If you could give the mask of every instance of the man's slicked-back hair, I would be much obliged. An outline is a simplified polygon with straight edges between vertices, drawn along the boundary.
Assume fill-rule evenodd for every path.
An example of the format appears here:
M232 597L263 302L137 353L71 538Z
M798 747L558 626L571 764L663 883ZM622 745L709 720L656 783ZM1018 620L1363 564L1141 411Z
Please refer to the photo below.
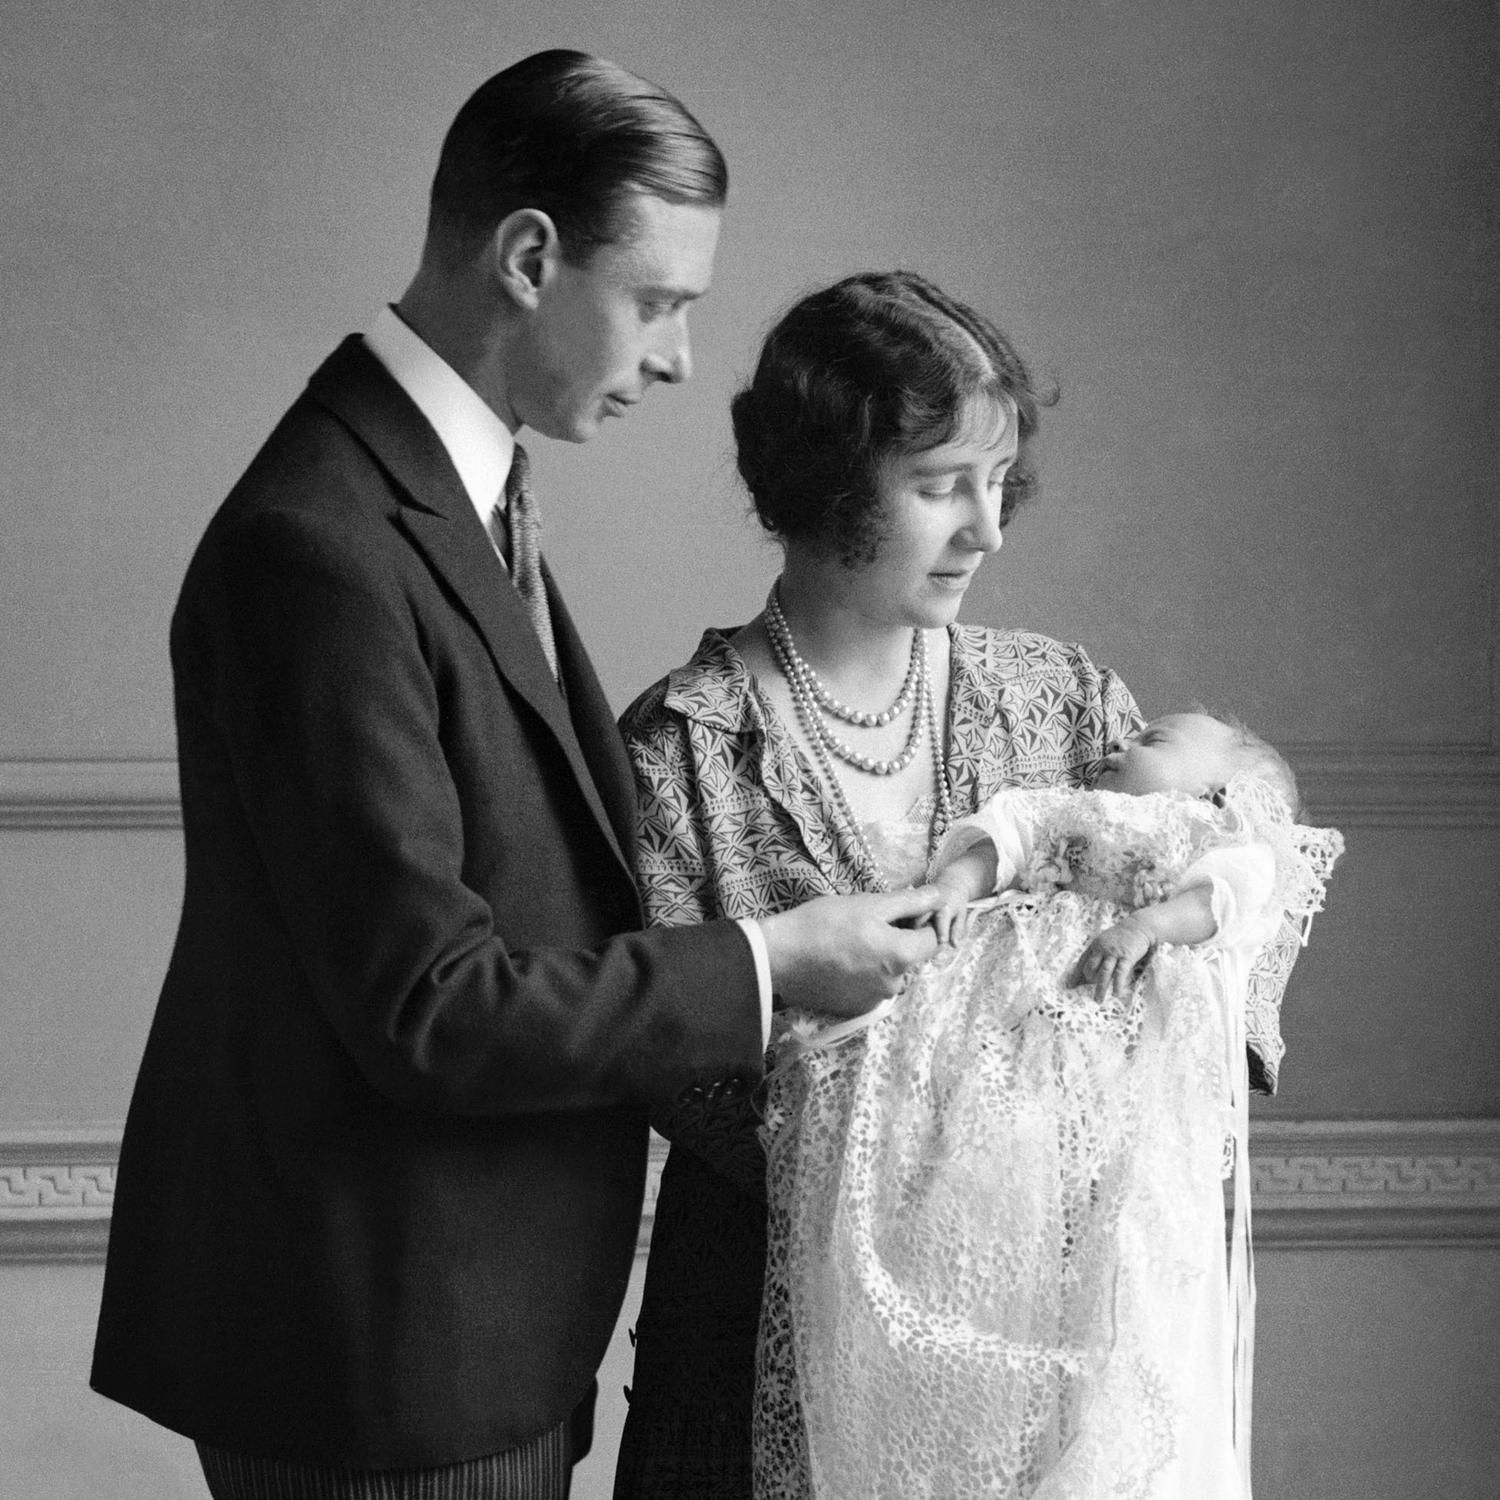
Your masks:
M686 108L670 94L613 63L575 51L554 49L529 56L484 82L461 107L445 138L432 188L428 234L431 248L449 262L472 257L505 217L523 207L548 213L557 228L564 256L574 264L584 263L601 245L617 242L629 232L629 200L640 191L674 203L720 208L727 198L728 168L716 144Z

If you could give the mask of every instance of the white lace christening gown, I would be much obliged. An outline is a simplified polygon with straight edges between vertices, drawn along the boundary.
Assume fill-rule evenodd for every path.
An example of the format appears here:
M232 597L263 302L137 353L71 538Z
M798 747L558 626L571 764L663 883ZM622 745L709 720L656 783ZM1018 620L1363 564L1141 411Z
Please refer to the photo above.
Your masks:
M1248 1500L1248 1403L1252 1292L1248 1250L1244 1006L1251 963L1284 917L1317 909L1338 836L1297 827L1254 789L1238 788L1226 812L1176 793L1139 797L1061 790L1003 792L968 822L996 840L1002 877L1021 887L974 916L958 953L934 962L882 1020L831 1047L794 1033L784 1045L767 1104L769 1255L756 1391L757 1500L954 1500L958 1497L1034 1497L1038 1500ZM1196 883L1211 884L1217 934L1204 946L1158 948L1129 1002L1103 1005L1066 982L1092 936L1135 907ZM1223 1176L1238 1162L1232 1267L1226 1254Z

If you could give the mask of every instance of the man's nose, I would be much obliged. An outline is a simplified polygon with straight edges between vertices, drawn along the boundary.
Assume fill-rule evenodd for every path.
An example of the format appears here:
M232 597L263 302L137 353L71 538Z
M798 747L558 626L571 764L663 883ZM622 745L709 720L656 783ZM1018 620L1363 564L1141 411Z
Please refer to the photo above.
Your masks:
M671 383L682 383L691 377L692 367L690 340L685 322L673 324L670 331L648 357L647 368L655 378Z

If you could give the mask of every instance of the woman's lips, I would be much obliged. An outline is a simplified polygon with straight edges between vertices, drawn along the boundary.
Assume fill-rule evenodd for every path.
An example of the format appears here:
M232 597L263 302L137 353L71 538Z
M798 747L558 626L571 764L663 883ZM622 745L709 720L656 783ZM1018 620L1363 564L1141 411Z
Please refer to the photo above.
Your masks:
M973 579L975 570L968 570L959 572L934 572L929 575L939 587L953 591L963 591Z

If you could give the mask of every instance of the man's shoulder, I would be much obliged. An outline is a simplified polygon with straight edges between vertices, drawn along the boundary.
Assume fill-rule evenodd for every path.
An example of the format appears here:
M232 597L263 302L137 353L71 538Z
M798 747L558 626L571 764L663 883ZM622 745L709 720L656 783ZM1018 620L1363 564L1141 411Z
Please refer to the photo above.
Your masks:
M262 517L302 518L312 526L322 520L357 535L361 527L384 527L399 503L400 488L392 472L398 461L407 473L440 469L439 456L417 413L356 335L346 339L314 372L271 431L208 522L204 540L211 545L234 535L243 527L260 527Z

